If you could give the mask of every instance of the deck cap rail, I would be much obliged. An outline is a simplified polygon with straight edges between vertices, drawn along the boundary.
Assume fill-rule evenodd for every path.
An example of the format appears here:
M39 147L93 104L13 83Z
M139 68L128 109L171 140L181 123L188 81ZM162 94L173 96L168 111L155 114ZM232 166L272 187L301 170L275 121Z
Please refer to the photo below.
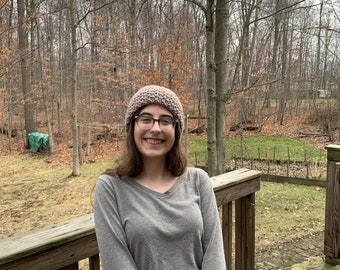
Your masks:
M212 184L215 192L219 190L245 182L260 177L263 173L260 171L243 168L241 168L236 170L225 173L217 176L211 177Z
M94 226L93 213L92 213L50 226L35 230L22 234L14 236L8 238L0 239L0 266L13 261L44 251L55 248L64 244L81 238L90 235L94 234Z

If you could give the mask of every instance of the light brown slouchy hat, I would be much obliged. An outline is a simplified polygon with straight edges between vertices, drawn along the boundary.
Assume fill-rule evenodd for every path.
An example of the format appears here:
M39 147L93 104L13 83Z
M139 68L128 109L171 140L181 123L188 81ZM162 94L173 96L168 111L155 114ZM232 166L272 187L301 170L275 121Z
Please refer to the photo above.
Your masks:
M172 113L175 120L178 120L178 123L181 130L183 130L183 110L182 105L179 99L173 91L167 88L161 86L153 85L149 85L141 88L133 95L127 108L125 118L125 127L127 132L128 130L131 119L138 110L143 107L147 105L153 104L157 104L162 106L166 108Z

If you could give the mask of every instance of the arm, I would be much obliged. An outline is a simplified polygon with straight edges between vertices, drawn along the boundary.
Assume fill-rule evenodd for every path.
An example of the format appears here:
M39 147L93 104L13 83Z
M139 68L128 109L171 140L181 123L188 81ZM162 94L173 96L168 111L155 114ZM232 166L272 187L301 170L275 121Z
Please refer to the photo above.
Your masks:
M204 227L203 244L204 255L201 270L225 270L226 268L224 252L223 244L223 240L220 220L214 192L208 175L203 171L199 171L200 179L200 185L201 207L202 214Z
M111 180L107 178L99 178L96 183L95 193L94 214L95 229L102 263L104 270L124 269L125 270L137 270L137 267L128 248L125 232L120 221L114 187L110 182Z

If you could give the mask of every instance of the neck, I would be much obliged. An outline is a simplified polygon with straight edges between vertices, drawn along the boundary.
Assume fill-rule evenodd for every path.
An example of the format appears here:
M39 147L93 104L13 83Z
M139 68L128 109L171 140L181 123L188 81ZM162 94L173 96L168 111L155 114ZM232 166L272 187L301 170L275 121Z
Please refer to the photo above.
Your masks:
M135 178L140 184L154 191L158 192L163 193L169 190L174 184L177 180L177 177L171 175L170 171L166 169L164 161L148 160L144 160L143 165L143 169L142 173Z
M159 180L169 177L170 173L167 169L165 165L165 160L163 159L144 159L143 162L143 169L142 173L137 177L143 179L143 178Z

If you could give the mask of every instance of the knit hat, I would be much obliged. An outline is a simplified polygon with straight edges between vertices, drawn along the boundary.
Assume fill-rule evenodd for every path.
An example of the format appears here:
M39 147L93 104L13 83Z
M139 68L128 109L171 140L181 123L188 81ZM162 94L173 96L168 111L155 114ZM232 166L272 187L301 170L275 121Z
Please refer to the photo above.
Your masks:
M174 118L179 121L179 125L181 130L183 130L183 112L182 105L179 99L175 93L171 90L167 88L161 86L153 85L149 85L141 88L133 95L127 108L125 116L125 127L127 131L132 118L136 111L145 106L151 104L157 104L165 107L172 113Z

